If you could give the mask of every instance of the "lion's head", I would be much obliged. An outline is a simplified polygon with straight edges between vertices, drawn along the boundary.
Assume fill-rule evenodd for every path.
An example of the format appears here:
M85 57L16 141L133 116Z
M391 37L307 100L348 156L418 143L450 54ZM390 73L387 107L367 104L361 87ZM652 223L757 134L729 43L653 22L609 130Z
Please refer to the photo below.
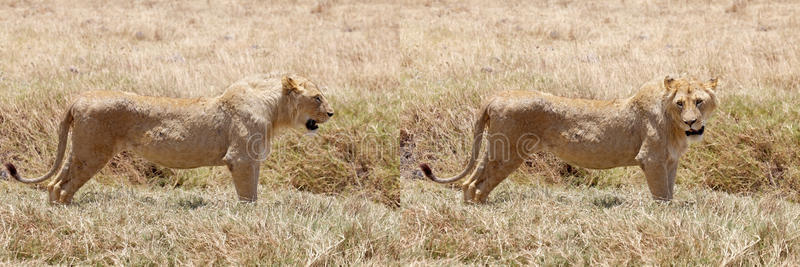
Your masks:
M293 124L304 127L310 131L314 131L318 129L318 124L325 122L334 115L334 111L330 106L328 102L319 89L317 85L305 78L297 76L292 77L287 75L281 79L284 92L291 98L294 105L294 120Z
M689 141L701 141L704 132L706 120L710 118L717 105L717 99L715 93L718 79L714 78L704 82L691 78L683 78L677 79L667 76L664 80L664 86L668 91L669 99L666 110L668 117L679 130L684 132Z

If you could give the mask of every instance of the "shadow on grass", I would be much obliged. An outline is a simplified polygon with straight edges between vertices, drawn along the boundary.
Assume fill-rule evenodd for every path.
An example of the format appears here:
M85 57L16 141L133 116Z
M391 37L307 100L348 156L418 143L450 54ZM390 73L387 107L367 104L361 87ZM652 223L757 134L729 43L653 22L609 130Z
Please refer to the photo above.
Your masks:
M592 200L592 204L598 207L605 208L609 208L614 207L620 205L624 203L623 199L616 196L610 195L605 195L596 197Z

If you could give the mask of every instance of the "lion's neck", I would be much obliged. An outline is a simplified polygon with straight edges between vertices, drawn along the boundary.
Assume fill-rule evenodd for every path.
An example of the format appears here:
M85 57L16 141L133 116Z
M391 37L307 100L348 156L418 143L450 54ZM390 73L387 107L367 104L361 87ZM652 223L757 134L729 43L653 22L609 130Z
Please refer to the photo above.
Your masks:
M677 158L681 157L687 150L688 148L689 141L686 135L684 130L674 125L669 125L669 139L671 154Z
M276 90L274 91L267 91L260 97L264 108L264 116L267 121L267 133L271 136L278 131L291 125L296 114L296 110L289 108L295 106L291 99L284 94L282 90Z

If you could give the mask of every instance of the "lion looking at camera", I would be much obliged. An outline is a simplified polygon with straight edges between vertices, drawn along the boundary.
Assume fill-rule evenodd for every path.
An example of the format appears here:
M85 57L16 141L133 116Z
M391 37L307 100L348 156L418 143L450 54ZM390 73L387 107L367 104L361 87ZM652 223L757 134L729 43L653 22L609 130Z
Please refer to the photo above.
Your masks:
M689 142L701 140L705 129L705 124L717 106L716 88L718 80L700 81L693 78L674 78L668 77L646 83L635 95L629 98L609 101L565 98L534 91L506 91L493 96L481 109L474 127L474 141L472 155L464 171L454 177L442 179L436 177L429 166L423 162L420 166L426 176L435 182L444 183L454 182L466 176L475 168L485 128L487 133L488 150L472 175L462 185L464 202L484 202L491 191L512 172L532 153L539 151L549 151L568 163L588 168L599 169L638 165L644 172L649 189L655 199L672 200L678 161L687 149Z

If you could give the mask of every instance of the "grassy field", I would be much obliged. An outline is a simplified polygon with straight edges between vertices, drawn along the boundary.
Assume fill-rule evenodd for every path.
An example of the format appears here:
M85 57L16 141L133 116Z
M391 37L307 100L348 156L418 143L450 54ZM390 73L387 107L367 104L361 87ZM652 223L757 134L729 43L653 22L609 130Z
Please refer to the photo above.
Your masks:
M215 96L233 81L251 73L285 71L309 77L323 87L337 114L315 137L292 132L278 138L262 170L258 204L238 204L226 169L220 167L189 170L168 170L128 153L120 154L79 192L72 206L47 206L44 189L0 179L0 263L29 264L290 264L294 265L409 264L561 264L800 265L800 151L800 47L800 4L790 1L558 1L328 1L191 1L1 1L0 10L0 162L13 161L28 177L46 172L54 157L58 120L75 94L95 88L176 97ZM602 99L626 97L649 79L677 73L719 78L722 101L702 143L692 145L679 166L676 200L668 204L652 202L638 167L596 171L570 166L547 154L537 154L494 191L485 205L462 205L459 189L423 181L415 166L424 160L444 175L460 171L469 151L473 114L485 97L503 89L534 89L565 96Z

